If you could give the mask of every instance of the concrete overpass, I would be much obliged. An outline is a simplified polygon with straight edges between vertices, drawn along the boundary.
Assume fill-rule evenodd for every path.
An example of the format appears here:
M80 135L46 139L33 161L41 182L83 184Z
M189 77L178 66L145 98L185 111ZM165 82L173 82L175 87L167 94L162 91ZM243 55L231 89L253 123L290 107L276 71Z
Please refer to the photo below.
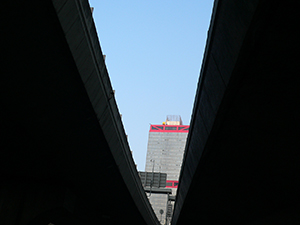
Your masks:
M178 225L187 224L187 221L198 224L300 224L300 182L299 103L300 99L299 52L299 13L294 1L278 1L256 0L250 1L230 0L220 1L216 0L214 6L202 67L200 75L183 165L172 223Z
M44 1L7 1L1 3L1 90L1 131L2 135L0 157L0 224L10 225L59 224L142 224L152 225L159 224L143 190L128 144L98 40L89 5L86 0L46 0Z

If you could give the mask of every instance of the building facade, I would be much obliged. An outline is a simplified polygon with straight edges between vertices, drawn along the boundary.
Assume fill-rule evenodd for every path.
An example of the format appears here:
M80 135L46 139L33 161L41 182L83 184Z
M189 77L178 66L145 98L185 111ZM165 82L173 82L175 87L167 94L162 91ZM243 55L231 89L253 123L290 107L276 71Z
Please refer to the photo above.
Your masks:
M166 188L170 188L172 191L172 196L176 195L180 171L187 137L189 129L189 126L183 125L180 116L168 116L166 121L161 125L151 125L150 127L147 151L146 163L145 170L147 172L154 172L167 173L167 183ZM150 202L158 218L162 224L167 224L170 222L165 220L170 218L172 213L173 203L175 202L167 204L168 200L168 196L165 194L156 194L152 193L149 197Z

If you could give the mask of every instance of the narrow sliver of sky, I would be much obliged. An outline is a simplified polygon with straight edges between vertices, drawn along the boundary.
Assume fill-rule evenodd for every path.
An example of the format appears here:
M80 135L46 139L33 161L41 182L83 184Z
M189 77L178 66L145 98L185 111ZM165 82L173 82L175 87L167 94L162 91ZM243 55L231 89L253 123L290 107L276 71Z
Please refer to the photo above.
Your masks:
M180 115L185 125L189 124L192 111L197 84L209 26L213 2L212 0L173 1L169 0L161 1L156 0L148 1L127 0L109 1L89 0L90 6L94 8L93 16L102 50L106 57L106 64L115 94L119 110L122 115L123 123L133 155L139 171L144 171L146 156L149 129L151 124L160 124L165 121L167 115Z

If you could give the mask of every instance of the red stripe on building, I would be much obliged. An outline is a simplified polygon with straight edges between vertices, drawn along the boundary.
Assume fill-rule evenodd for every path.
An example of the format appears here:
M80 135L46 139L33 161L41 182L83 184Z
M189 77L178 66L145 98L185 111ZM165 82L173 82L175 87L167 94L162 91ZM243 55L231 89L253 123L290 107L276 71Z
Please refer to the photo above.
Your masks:
M166 183L166 187L169 188L177 188L178 186L178 181L174 180L167 180Z
M150 131L148 132L175 132L188 133L189 131L189 127L191 126L183 125L151 125L150 127Z

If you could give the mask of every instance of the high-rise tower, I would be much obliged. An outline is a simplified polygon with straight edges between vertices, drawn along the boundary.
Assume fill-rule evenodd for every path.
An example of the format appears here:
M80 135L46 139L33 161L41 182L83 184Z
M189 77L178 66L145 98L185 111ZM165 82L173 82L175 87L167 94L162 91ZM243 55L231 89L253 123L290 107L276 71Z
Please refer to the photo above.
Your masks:
M180 116L167 116L166 121L161 125L150 125L148 144L145 171L150 172L155 171L153 172L167 173L167 184L166 188L172 189L172 195L176 195L179 177L187 136L190 127L186 125L182 125L182 121ZM151 204L158 218L162 224L165 224L166 214L170 217L171 209L169 204L169 211L167 204L168 196L164 194L152 194L149 198Z

